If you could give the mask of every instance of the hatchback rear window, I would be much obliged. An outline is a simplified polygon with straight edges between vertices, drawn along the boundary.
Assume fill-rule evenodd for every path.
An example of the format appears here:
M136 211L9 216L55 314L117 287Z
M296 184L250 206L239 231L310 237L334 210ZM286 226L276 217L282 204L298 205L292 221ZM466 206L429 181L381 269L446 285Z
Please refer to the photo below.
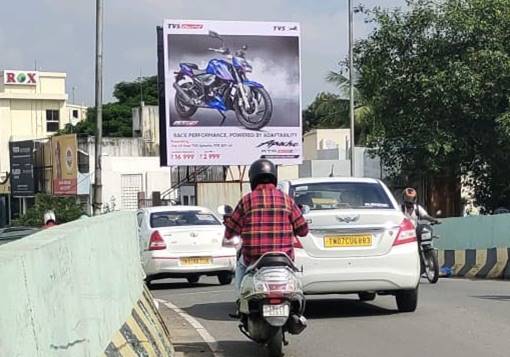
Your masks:
M317 183L291 186L290 193L298 205L307 205L312 210L343 209L394 209L390 199L381 185L377 183L351 182L325 182L323 183Z
M161 212L151 213L150 218L150 224L152 228L168 227L185 226L200 226L217 225L221 225L218 219L212 214L206 212L194 211L170 211L168 212Z

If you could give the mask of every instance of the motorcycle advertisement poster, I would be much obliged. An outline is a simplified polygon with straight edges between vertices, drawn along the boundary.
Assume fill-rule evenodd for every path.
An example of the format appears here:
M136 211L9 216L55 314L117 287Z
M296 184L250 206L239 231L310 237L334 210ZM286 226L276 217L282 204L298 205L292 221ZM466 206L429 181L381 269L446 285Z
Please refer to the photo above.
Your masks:
M159 65L159 77L164 79L164 101L160 101L162 145L162 164L170 166L219 165L248 165L258 158L268 158L277 164L286 165L300 164L302 160L300 27L298 23L246 22L190 20L165 20L160 36Z

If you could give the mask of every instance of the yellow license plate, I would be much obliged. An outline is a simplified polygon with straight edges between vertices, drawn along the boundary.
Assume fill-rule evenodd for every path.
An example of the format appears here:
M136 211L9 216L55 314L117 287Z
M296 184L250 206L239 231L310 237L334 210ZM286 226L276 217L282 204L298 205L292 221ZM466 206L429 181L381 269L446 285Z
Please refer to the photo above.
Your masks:
M327 248L350 247L368 247L372 245L372 235L342 235L340 236L328 236L324 237L324 247Z
M211 263L211 258L209 257L184 257L186 258L181 258L180 261L181 265L207 265Z

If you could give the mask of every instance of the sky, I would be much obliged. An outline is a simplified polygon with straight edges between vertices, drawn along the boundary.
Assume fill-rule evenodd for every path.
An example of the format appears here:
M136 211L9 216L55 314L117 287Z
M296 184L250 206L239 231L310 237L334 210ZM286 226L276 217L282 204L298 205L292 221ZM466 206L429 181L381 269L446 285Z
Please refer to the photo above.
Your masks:
M348 17L347 0L196 0L104 0L104 102L112 101L113 86L118 82L134 80L141 75L147 76L156 74L156 26L161 25L164 18L183 19L274 21L291 21L300 22L302 26L302 82L303 103L308 105L319 92L336 90L323 79L330 70L337 70L339 61L348 55ZM95 0L18 0L5 2L2 11L4 15L0 24L0 69L10 69L67 72L67 90L71 100L73 86L76 103L90 105L94 104L95 46ZM387 8L405 6L405 0L354 0L355 5L361 3L367 7L379 6ZM354 30L356 38L366 37L373 28L364 23L362 15L355 15Z

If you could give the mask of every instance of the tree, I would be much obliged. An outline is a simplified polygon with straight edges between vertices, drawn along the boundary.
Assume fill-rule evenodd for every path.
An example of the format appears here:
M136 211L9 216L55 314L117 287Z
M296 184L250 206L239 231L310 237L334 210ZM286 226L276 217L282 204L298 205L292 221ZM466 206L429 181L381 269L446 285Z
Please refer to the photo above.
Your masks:
M449 0L441 2L417 0L408 2L408 11L380 9L365 10L368 20L373 22L377 28L366 38L355 45L355 64L360 76L358 88L369 109L375 124L370 142L393 174L403 172L415 177L428 177L436 175L463 176L469 177L478 203L490 211L500 204L510 205L510 188L507 179L510 175L510 116L509 112L510 82L510 2L506 0Z
M113 137L128 137L132 136L132 109L139 106L142 98L146 105L158 105L157 77L155 76L142 78L141 80L129 82L121 82L115 85L113 95L117 101L103 105L103 135ZM68 125L63 131L63 133L74 133L90 135L94 135L96 128L96 111L94 107L90 107L87 111L87 119L74 126Z
M40 193L35 196L35 205L27 210L26 214L24 215L15 222L16 225L21 225L38 227L43 224L44 213L49 210L55 211L56 219L58 224L66 223L80 218L84 213L74 197L63 197L53 196L46 194Z

